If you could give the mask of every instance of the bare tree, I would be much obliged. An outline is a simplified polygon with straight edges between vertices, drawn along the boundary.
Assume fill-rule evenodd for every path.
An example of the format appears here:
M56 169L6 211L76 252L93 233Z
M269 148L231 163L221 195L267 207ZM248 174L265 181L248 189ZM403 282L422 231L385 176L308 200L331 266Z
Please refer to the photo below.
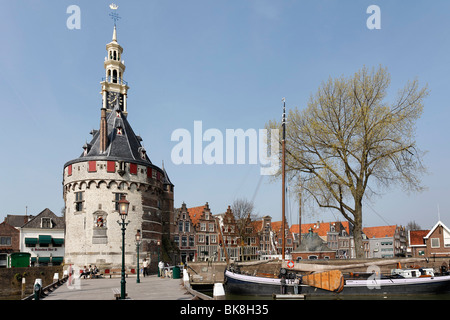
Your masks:
M363 257L362 238L363 200L371 197L377 188L381 190L395 184L401 185L408 191L420 191L424 189L419 176L427 171L422 163L424 153L418 149L415 139L415 126L423 111L423 100L428 93L426 88L419 88L417 80L408 83L399 93L395 101L391 103L385 101L390 81L390 76L386 69L381 67L370 71L365 67L349 78L330 79L320 86L316 94L311 97L307 108L303 110L291 110L288 115L286 131L286 173L295 181L301 181L302 187L314 200L319 207L337 209L354 227L355 250L358 259ZM281 128L281 123L271 120L266 126L270 128Z
M241 252L243 255L243 247L247 244L246 241L253 233L252 228L252 222L258 217L254 212L254 204L246 199L242 198L241 199L237 199L233 202L231 207L234 215L239 235L240 241L240 246L242 247Z

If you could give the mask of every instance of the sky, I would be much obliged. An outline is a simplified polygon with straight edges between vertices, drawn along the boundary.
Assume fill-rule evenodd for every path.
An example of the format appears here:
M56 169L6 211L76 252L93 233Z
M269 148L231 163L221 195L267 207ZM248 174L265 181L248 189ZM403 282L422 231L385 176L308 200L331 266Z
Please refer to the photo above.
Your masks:
M170 139L176 129L185 129L194 135L194 121L201 121L203 130L216 129L225 134L227 129L260 130L270 120L281 120L282 98L286 97L286 108L305 108L311 95L330 77L350 76L363 67L386 67L391 75L391 84L387 101L394 101L397 92L410 80L418 79L420 86L428 85L430 94L425 100L424 112L417 124L416 138L419 148L427 151L424 162L430 173L421 178L427 190L418 194L407 194L395 185L364 205L363 226L406 225L413 220L424 229L432 228L438 220L450 227L449 115L450 35L450 1L437 1L325 0L308 1L290 0L144 0L114 0L118 7L117 38L124 51L122 57L127 67L123 77L128 83L128 119L136 134L140 135L151 161L160 167L163 163L175 188L175 208L185 202L189 208L209 203L212 213L223 213L238 197L254 201L255 211L259 216L270 215L274 221L281 220L281 181L260 174L260 164L175 164L171 154L178 142ZM99 128L101 103L100 82L105 73L103 65L107 43L111 42L113 26L109 5L113 0L80 1L0 0L0 97L1 122L0 147L0 222L8 214L38 214L47 207L59 216L64 205L62 184L64 163L80 156L84 143L91 140L90 131ZM308 205L303 208L302 223L345 220L339 213ZM286 216L290 224L298 224L298 197L288 192ZM374 13L366 8L376 4L380 10L380 29L368 28L367 21ZM79 8L79 28L69 28L74 12L67 9L73 4Z

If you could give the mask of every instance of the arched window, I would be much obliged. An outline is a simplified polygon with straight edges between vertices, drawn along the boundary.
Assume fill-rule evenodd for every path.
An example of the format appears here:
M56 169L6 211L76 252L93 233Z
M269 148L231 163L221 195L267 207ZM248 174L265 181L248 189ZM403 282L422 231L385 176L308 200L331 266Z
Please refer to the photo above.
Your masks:
M117 60L116 57L116 51L113 51L113 59L116 60Z
M113 70L113 83L117 83L117 70Z

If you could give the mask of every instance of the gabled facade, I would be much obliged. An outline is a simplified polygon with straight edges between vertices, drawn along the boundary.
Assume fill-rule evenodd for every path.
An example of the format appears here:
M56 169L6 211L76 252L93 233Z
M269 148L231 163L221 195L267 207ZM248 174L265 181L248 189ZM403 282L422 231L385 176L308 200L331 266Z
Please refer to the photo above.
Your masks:
M220 256L220 260L226 260L227 256L231 260L236 260L240 259L240 249L241 241L239 236L238 227L233 213L230 206L228 206L227 211L222 214L218 214L214 216L217 222L218 227L217 231L219 236Z
M282 253L282 245L283 247L282 240L283 242L282 234L284 231L285 235L285 254L290 254L294 249L294 238L291 232L287 222L285 222L285 226L283 230L282 223L282 221L271 222L271 227L273 232L275 236L275 241L277 249L277 253L281 255Z
M31 255L31 266L60 265L63 261L65 253L65 221L63 217L58 217L50 210L46 208L21 227L20 232L20 251L32 254Z
M450 230L439 220L432 229L424 237L425 242L426 246L426 256L431 257L450 257Z
M189 261L194 261L197 252L196 247L196 241L195 228L190 216L187 208L185 203L183 203L181 208L176 210L175 219L175 230L173 234L173 238L174 242L178 247L180 252L179 261L185 263Z
M193 220L196 235L197 253L196 259L202 260L205 259L212 259L216 260L219 259L219 238L217 226L216 221L209 207L208 201L204 206L193 208L188 209L192 222Z

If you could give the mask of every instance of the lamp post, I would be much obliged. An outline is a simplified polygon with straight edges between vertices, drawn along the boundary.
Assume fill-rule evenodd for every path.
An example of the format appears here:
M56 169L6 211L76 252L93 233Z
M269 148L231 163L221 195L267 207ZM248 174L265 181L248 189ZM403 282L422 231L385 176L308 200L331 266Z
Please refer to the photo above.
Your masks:
M121 200L118 202L119 206L119 214L122 221L117 220L118 224L123 228L121 228L122 232L122 260L121 281L121 299L125 299L126 292L125 289L125 285L126 281L125 280L125 233L126 227L130 221L126 222L125 221L125 220L128 214L129 203L126 199L124 195L122 195Z
M139 270L139 248L141 241L141 237L140 230L137 230L136 236L135 236L137 252L137 276L136 283L140 283Z
M157 270L158 270L157 276L159 277L161 276L160 273L159 263L160 261L160 240L157 241L158 253L158 266Z

